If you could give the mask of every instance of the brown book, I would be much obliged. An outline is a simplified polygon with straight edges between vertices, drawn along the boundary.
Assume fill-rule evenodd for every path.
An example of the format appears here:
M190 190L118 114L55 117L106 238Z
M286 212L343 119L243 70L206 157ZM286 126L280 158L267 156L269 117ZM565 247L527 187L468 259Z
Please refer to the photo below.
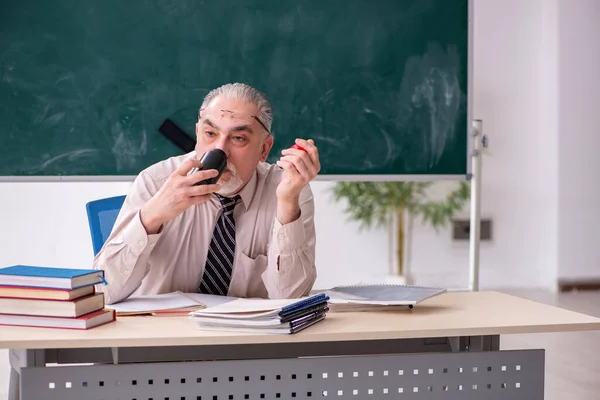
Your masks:
M75 318L94 311L104 308L104 293L100 292L94 294L69 301L59 300L44 300L32 299L10 298L0 298L0 314L35 315L39 316L70 317Z
M23 326L55 328L72 329L90 329L116 320L116 318L114 310L108 309L103 309L80 316L76 318L23 315L9 314L0 314L0 325Z
M95 293L95 286L91 285L91 286L82 287L77 289L57 289L20 286L0 286L0 297L15 298L21 298L45 300L72 300Z

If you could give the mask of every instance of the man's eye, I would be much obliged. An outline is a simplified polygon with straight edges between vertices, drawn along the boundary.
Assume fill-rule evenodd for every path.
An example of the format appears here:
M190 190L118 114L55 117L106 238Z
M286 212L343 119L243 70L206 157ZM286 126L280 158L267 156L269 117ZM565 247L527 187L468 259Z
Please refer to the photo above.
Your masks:
M205 135L209 136L210 137L217 135L213 132L211 131L205 131Z
M242 136L235 136L234 139L235 141L242 142L246 141L246 138Z

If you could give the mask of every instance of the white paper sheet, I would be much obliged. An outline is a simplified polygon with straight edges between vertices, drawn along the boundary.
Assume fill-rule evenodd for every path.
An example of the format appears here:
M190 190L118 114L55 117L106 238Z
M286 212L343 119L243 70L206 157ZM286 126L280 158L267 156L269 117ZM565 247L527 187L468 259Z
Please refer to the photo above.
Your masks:
M233 297L219 296L194 293L171 292L166 294L137 296L131 297L121 302L107 306L105 307L115 309L118 315L129 315L148 314L154 311L171 310L190 308L202 308L214 306L237 299Z

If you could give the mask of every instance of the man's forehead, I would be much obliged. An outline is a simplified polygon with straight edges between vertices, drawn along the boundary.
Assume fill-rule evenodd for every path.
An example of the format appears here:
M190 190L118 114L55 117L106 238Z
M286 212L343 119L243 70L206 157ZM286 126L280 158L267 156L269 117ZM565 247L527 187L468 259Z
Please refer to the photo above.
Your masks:
M251 125L257 122L269 135L270 133L266 126L256 115L238 111L226 109L207 108L207 109L199 109L199 121L206 123L207 121L213 124L217 124L221 122L228 121L238 124L242 124Z
M199 115L199 119L204 120L209 119L213 121L230 119L233 120L245 120L248 122L253 122L253 115L248 113L241 112L233 110L223 109L208 109L206 110L200 110Z

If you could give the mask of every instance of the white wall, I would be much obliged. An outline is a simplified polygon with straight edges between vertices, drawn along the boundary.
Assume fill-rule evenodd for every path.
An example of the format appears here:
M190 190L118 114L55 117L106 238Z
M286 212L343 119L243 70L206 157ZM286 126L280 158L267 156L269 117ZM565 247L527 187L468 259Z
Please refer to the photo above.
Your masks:
M120 194L127 190L129 183L72 183L62 182L24 183L0 183L0 213L2 224L0 231L0 241L3 245L0 254L0 266L16 264L46 265L73 268L90 268L93 254L85 209L86 202L93 199Z
M559 41L560 51L560 103L559 172L559 263L559 277L575 279L600 277L600 247L598 243L600 236L600 180L597 176L600 171L600 25L600 2L596 0L561 0L559 9L560 19Z
M491 148L483 164L482 214L494 222L493 241L481 244L481 287L516 286L538 286L555 289L557 279L600 279L600 246L596 243L600 235L600 186L595 176L600 170L600 111L600 17L600 3L596 0L475 0L474 117L484 120L484 131L490 136ZM447 232L436 236L420 225L415 231L413 273L418 283L432 283L449 286L466 281L467 244L452 243Z
M558 64L560 55L558 42L559 26L558 4L560 0L542 0L542 31L539 66L540 98L538 109L538 118L540 125L540 132L537 142L532 149L539 155L538 159L543 160L540 164L541 176L531 183L537 187L539 195L537 202L537 209L543 213L542 222L537 228L535 234L541 238L539 247L535 246L536 241L529 241L533 244L532 251L537 251L539 255L538 269L540 273L541 286L556 289L556 280L558 272L558 245L559 241L558 218L558 173L559 169L558 150L559 128L558 124L559 112Z
M480 265L481 288L509 286L552 287L556 278L557 209L556 196L557 178L556 130L547 118L557 96L551 92L556 85L554 70L550 67L556 52L556 44L551 39L556 33L555 13L552 7L553 0L475 0L474 37L474 118L483 119L483 129L490 139L490 147L483 160L482 216L493 220L493 241L481 242ZM464 286L468 281L468 243L452 242L448 230L436 235L427 227L417 226L415 230L412 272L417 283L450 286Z

